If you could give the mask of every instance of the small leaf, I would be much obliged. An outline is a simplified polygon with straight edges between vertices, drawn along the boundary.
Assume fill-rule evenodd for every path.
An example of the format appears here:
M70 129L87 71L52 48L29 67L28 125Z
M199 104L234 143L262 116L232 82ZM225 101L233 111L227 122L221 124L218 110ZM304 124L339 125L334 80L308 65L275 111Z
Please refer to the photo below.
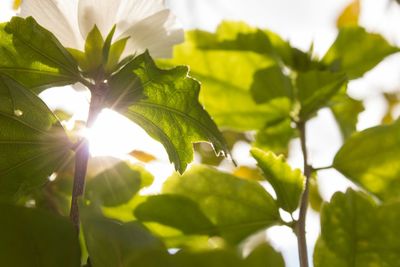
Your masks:
M335 157L333 164L335 168L353 181L382 199L387 200L397 198L400 194L400 182L399 178L400 168L400 162L397 157L400 153L400 121L396 121L394 124L374 127L355 134L350 137L341 148Z
M163 192L168 193L182 195L196 202L204 213L214 225L218 227L220 233L228 242L237 243L257 231L279 223L279 218L278 209L272 197L257 182L241 179L226 173L204 166L194 166L182 176L178 174L171 176L164 185Z
M4 204L0 204L0 212L2 215L0 222L0 257L2 266L13 267L35 267L39 266L44 267L73 267L80 266L80 251L78 238L73 227L67 219L41 210L14 206Z
M291 81L282 71L280 67L276 65L257 71L254 76L254 81L250 89L255 102L259 104L264 103L276 98L285 97L292 99L293 95L293 91Z
M122 162L102 172L89 180L87 184L86 193L85 197L93 201L98 201L105 206L117 206L127 202L143 187L152 182L153 178L151 174L146 171L142 168L131 166L124 162Z
M70 161L70 143L63 128L55 116L40 99L30 91L26 89L11 79L0 74L0 125L2 125L0 132L0 171L0 199L16 200L21 196L45 184L52 173L57 171Z
M351 134L355 132L359 114L364 111L364 107L362 101L355 100L346 95L346 93L342 92L334 96L330 101L329 106L337 122L341 132L344 140L351 136Z
M337 20L337 27L339 28L349 26L357 26L360 14L360 0L353 0L343 11L340 15Z
M398 223L400 216L400 202L393 202L389 204L377 205L370 196L364 193L354 191L350 189L345 193L337 193L332 197L331 202L323 206L321 213L321 237L316 247L314 258L315 267L346 266L352 267L375 266L397 266L400 261L399 253L400 247L400 243L396 237L400 234Z
M203 213L196 202L183 196L168 194L162 194L164 195L151 196L144 202L137 207L134 212L135 216L142 222L155 222L169 226L180 230L185 234L210 235L214 235L216 228Z
M373 68L386 57L392 54L400 51L398 48L391 45L380 35L366 32L362 27L346 27L339 30L339 35L322 60L325 64L330 65L332 69L345 72L349 79L355 79L360 77Z
M251 151L252 156L257 160L259 166L263 171L265 176L276 192L278 205L283 209L289 212L294 212L298 207L303 189L305 180L304 177L299 169L293 170L285 161L284 156L277 156L271 152L265 152L257 148L253 148Z
M120 95L124 96L123 91L130 87L121 87L119 79L127 79L128 83L133 85L139 81L143 88L143 97L137 101L129 103L130 99L135 95L135 88L133 88L127 98L122 100L125 105L129 105L125 110L122 106L122 113L146 130L148 134L163 144L169 156L170 161L174 163L176 170L182 173L186 168L187 164L193 160L193 147L192 143L199 142L210 142L213 146L217 154L223 154L227 155L229 153L224 140L216 125L211 118L198 101L200 87L200 83L188 76L188 68L184 66L177 67L170 70L162 70L157 67L147 52L146 52L124 67L122 71L113 76L110 81L111 89L117 92L120 91ZM110 106L118 109L118 103L115 104Z
M333 97L343 86L347 86L347 79L345 75L341 73L337 73L326 71L312 71L308 72L299 72L296 81L298 92L298 96L297 96L301 106L300 115L300 119L306 119L310 117L310 116L328 103L329 99Z
M272 246L267 243L263 243L255 248L245 260L243 266L250 267L285 267L285 263L281 253L277 252Z
M60 43L53 34L43 28L31 17L25 19L18 17L13 17L9 23L0 24L0 72L12 78L26 87L38 93L50 87L59 86L76 83L79 79L79 73L77 65L74 59L70 54Z

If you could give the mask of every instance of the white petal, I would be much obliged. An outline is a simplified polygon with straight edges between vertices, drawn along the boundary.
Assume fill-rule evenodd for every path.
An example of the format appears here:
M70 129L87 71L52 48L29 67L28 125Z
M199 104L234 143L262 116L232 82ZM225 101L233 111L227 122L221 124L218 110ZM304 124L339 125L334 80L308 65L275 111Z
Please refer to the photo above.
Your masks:
M164 0L122 0L120 6L118 13L117 20L118 20L117 27L117 32L125 32L129 27L138 22L165 9Z
M39 24L53 33L60 41L64 46L72 48L81 49L83 44L83 41L79 33L79 30L77 22L77 0L70 0L66 1L60 0L22 0L21 10L18 16L25 17L32 16Z
M98 27L103 36L106 37L116 22L116 17L121 0L79 0L78 12L79 26L82 37L85 39L90 31L93 29L94 25Z
M183 42L184 38L184 34L183 30L180 26L175 17L169 10L163 10L139 22L132 26L120 36L123 37L130 36L126 48L124 52L124 56L131 54L138 54L143 53L147 48L152 56L152 57L161 58L171 57L173 45Z

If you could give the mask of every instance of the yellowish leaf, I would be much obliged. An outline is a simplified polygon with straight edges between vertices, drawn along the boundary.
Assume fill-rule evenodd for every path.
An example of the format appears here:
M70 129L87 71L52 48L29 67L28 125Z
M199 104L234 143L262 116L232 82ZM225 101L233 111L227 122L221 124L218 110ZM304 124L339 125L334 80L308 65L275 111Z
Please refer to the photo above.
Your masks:
M15 10L19 9L20 5L21 7L22 1L23 0L14 0L13 5L13 9Z
M258 181L265 180L258 169L256 169L244 166L241 166L234 170L233 174L238 177L243 179L250 180L254 180Z
M145 163L148 163L157 159L156 157L150 154L143 151L137 150L133 150L130 154L130 155L139 160Z
M357 26L358 24L359 17L360 13L360 0L353 0L343 11L340 15L337 20L337 27L339 28L349 26Z

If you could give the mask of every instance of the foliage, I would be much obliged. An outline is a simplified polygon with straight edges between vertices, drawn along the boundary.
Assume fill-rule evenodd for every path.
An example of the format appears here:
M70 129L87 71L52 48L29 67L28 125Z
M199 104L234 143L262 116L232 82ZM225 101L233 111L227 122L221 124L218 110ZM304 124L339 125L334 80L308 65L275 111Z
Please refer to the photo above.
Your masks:
M400 166L398 162L400 122L387 113L385 124L357 133L356 128L358 116L363 110L363 103L347 95L347 85L352 80L361 77L388 56L399 51L378 34L368 32L357 24L359 13L359 1L354 1L338 19L339 33L332 45L320 60L311 51L301 51L269 30L255 28L241 22L223 22L214 33L197 30L188 31L186 42L176 47L173 59L154 61L149 52L122 57L127 38L113 42L114 28L104 39L96 25L89 34L83 51L64 48L52 33L43 28L32 18L14 18L0 27L0 211L3 215L0 221L0 266L82 266L103 267L113 266L176 267L196 266L280 267L285 265L282 255L265 240L245 250L248 240L258 233L274 226L288 226L300 237L301 220L296 214L309 204L321 214L321 235L315 246L314 266L398 266L398 203ZM150 195L143 193L142 189L151 185L156 178L143 167L119 160L98 170L92 157L84 170L87 181L85 198L80 199L81 227L79 234L66 218L70 204L73 180L82 164L79 157L86 140L75 140L73 133L67 131L59 119L37 95L49 87L82 83L92 92L91 110L113 109L137 124L163 145L177 172L169 175L160 194ZM345 193L336 193L329 202L323 204L318 189L318 173L307 160L306 124L322 109L330 109L343 136L344 144L335 156L332 166L365 191L349 190ZM250 145L252 160L258 165L238 166L230 171L222 171L218 155L231 156L229 151L240 141ZM303 146L304 170L293 169L285 158L289 151L289 143L299 136ZM193 160L195 151L205 164L188 166ZM290 213L291 218L285 218L282 211Z

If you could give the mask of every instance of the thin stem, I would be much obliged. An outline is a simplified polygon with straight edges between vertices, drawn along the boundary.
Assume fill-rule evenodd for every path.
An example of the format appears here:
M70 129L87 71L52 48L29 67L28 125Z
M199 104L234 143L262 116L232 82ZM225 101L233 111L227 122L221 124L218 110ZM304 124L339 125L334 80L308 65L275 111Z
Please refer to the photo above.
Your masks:
M315 171L327 170L333 168L333 167L331 164L330 166L318 167L312 167L312 170Z
M301 199L300 206L299 219L298 219L296 231L298 243L298 249L299 255L300 267L309 267L308 261L308 257L306 235L306 217L308 205L309 193L309 186L312 169L308 162L308 156L306 144L306 127L305 122L298 122L297 126L300 133L301 147L303 155L304 167L304 176L306 177L305 186Z
M84 195L85 182L85 178L87 173L87 169L89 157L89 146L87 138L83 138L76 149L74 179L70 213L70 218L74 226L79 234L79 229L80 221L78 199ZM97 117L100 112L104 106L104 97L106 92L108 88L106 83L104 83L100 78L100 81L95 83L95 85L90 87L89 88L91 92L91 98L89 112L86 127L91 128Z

